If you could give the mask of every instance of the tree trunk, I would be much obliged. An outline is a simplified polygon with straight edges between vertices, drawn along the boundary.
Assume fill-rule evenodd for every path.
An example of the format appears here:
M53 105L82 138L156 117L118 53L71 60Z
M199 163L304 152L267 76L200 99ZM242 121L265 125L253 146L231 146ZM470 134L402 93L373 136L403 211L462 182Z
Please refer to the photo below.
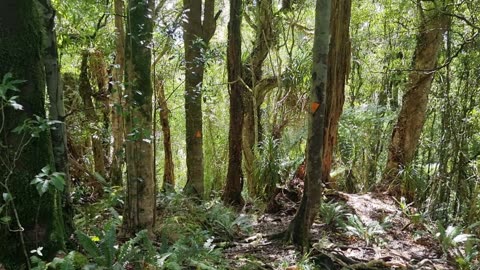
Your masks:
M43 247L44 258L49 261L56 251L64 247L65 235L60 201L61 195L58 191L51 189L40 197L36 187L30 183L41 170L45 166L54 164L49 131L41 131L37 137L32 137L31 130L27 129L19 132L12 132L17 127L23 125L26 120L36 120L36 115L45 119L45 83L44 64L42 60L42 19L33 0L2 0L0 4L0 58L0 75L1 79L9 72L13 73L13 78L26 81L17 85L20 92L8 93L18 96L17 103L23 106L23 110L15 110L11 107L0 106L0 160L0 193L3 194L2 205L9 194L10 199L1 217L7 215L12 219L8 225L0 224L0 264L9 269L22 269L29 265L30 250Z
M171 132L170 128L169 117L170 111L168 107L165 92L164 80L161 76L158 80L159 84L157 88L158 90L158 105L160 109L160 119L162 130L163 135L164 157L164 169L163 182L162 191L171 190L175 187L174 165L173 160L173 156L171 138Z
M258 110L264 100L260 95L260 90L256 87L261 81L263 74L263 64L270 50L274 45L276 41L276 37L274 29L274 18L272 0L260 0L256 7L256 26L254 46L248 58L243 66L242 79L245 84L249 87L251 91L244 91L243 96L244 119L243 128L243 148L244 166L246 174L248 191L251 197L262 196L266 194L261 194L262 186L258 184L254 174L255 158L255 149L259 141L258 131L260 119L259 120Z
M447 29L450 20L448 16L443 14L434 3L420 2L419 0L418 4L421 21L413 61L412 70L409 75L408 79L407 88L403 97L403 103L396 123L393 129L392 136L389 148L388 157L384 172L382 181L378 187L378 191L387 191L394 195L400 195L401 191L401 173L409 164L413 160L425 120L428 101L428 97L435 71L438 55L443 43L443 34Z
M43 13L45 32L44 60L43 58L46 76L46 83L49 100L49 117L51 121L59 121L54 124L52 129L50 130L55 167L55 171L60 172L65 174L65 184L64 195L62 198L62 205L65 223L65 227L69 234L73 233L73 217L74 215L72 203L70 198L71 182L68 160L67 137L65 119L64 94L59 64L55 26L54 22L55 16L55 11L50 0L39 1L43 7Z
M330 36L330 20L332 8L330 0L317 0L315 14L315 30L313 50L313 58L312 77L310 93L310 100L309 125L307 145L305 191L299 208L286 233L286 238L295 244L304 248L308 247L310 230L317 212L316 210L320 203L321 199L323 180L327 172L323 171L325 167L323 166L324 156L324 137L328 136L326 125L328 122L326 118L326 110L327 100L332 96L331 89L327 92L328 69Z
M140 230L146 229L152 234L155 221L155 196L156 184L154 178L153 158L152 107L151 60L151 45L153 26L152 13L154 4L153 0L146 1L142 0L129 0L127 16L126 63L126 108L125 123L127 178L126 200L123 229L126 236L132 236Z
M242 135L243 115L242 94L244 91L244 86L240 80L242 71L241 52L241 37L242 5L242 0L230 0L230 20L228 24L228 34L227 57L228 76L230 95L230 101L229 146L229 160L226 184L223 196L224 203L238 208L243 206L244 202L243 198L241 194L243 186L242 163Z
M184 0L184 11L186 15L186 20L184 24L184 42L186 69L185 74L185 98L186 130L187 182L185 187L185 191L198 197L202 198L204 194L204 176L203 153L203 136L202 91L205 66L204 53L207 46L214 33L215 29L214 0L208 0L204 1L196 0ZM202 4L204 4L204 11L202 15Z
M112 74L113 90L111 94L112 103L111 116L113 143L112 166L111 164L110 176L112 185L121 186L123 183L123 174L122 170L124 162L124 149L123 145L124 141L123 108L123 94L124 84L123 84L125 60L125 38L124 21L123 17L124 13L124 0L115 0L114 3L115 16L116 46L115 66L113 68Z
M328 74L327 85L328 93L326 103L325 137L324 138L322 170L323 172L323 182L328 187L334 188L335 184L330 177L330 173L332 165L334 150L337 140L339 120L342 113L345 97L345 84L348 77L350 66L350 36L349 32L351 9L351 0L332 1L332 13L330 25L331 37L328 60Z
M92 100L92 95L93 91L91 85L88 71L89 67L88 62L89 54L86 50L82 54L80 78L79 87L79 91L83 101L84 106L84 110L85 116L88 122L91 127L91 131L92 148L94 163L94 171L104 177L106 176L106 172L104 158L104 152L101 137L100 130L94 126L98 124L99 120L97 116L94 104Z

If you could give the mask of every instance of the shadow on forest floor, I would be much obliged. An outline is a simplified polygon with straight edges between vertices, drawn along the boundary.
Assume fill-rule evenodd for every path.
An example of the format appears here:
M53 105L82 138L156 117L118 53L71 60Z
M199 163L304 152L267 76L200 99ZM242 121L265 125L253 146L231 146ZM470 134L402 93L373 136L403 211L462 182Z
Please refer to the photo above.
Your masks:
M446 260L437 241L421 222L414 223L398 202L386 195L369 193L361 195L349 194L338 192L333 195L329 195L327 201L334 204L342 204L345 210L344 221L348 218L351 222L345 222L346 226L333 228L317 219L312 229L312 248L308 254L302 256L294 246L277 241L268 240L268 235L280 232L287 227L294 214L294 204L289 204L276 214L265 214L258 217L251 236L237 241L229 248L224 251L226 257L231 263L232 269L286 269L290 270L303 269L457 269Z

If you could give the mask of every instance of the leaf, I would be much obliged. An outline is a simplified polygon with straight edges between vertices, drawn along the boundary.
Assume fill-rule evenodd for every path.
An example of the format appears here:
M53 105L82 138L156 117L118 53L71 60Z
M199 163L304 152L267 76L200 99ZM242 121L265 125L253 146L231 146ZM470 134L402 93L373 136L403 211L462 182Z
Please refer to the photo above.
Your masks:
M53 172L51 179L51 183L58 191L63 192L65 184L65 182L64 177L62 173L56 173L58 172L54 173Z
M11 221L11 217L9 216L4 216L0 218L0 223L7 224L9 224Z
M94 172L93 174L97 181L102 184L102 185L107 186L108 184L104 177L100 174L98 172Z
M81 231L76 231L76 233L75 233L80 244L90 257L96 258L100 256L101 254L100 250L92 239Z
M100 248L102 252L105 257L106 262L105 262L107 266L113 265L113 263L116 253L114 246L116 242L116 227L111 224L109 224L106 231L104 236L103 239L100 244Z
M39 195L41 196L46 192L48 191L49 183L52 181L48 180L45 180L42 185L37 185L37 190L39 191Z
M9 105L12 107L16 110L23 110L23 106L15 101L16 96L12 97L9 101Z
M3 199L5 202L9 202L12 198L11 194L6 192L2 194Z
M474 236L471 234L460 234L458 235L457 236L453 238L453 243L461 243L465 242Z

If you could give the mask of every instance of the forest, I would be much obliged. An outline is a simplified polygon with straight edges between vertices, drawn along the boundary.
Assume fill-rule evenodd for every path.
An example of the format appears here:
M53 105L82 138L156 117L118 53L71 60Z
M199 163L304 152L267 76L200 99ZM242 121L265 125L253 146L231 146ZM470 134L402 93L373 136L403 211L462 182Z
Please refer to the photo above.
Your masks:
M0 0L0 270L183 269L305 270L314 269L371 270L392 269L480 269L480 0L53 0Z

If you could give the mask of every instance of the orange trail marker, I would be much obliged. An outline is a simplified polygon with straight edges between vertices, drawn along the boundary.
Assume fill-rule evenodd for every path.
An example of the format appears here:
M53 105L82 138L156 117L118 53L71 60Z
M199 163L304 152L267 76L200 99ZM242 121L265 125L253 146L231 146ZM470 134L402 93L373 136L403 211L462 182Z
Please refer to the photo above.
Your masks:
M318 109L320 105L318 102L312 102L311 107L311 113L315 113Z
M201 131L196 131L195 136L196 138L200 138L202 136Z

